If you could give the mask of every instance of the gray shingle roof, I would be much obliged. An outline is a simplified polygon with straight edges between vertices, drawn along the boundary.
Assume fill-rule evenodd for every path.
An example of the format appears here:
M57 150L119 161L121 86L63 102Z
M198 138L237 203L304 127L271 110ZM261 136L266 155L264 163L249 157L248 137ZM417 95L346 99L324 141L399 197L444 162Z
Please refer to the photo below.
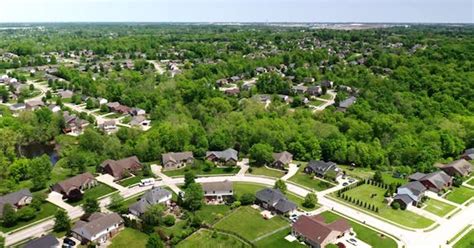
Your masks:
M280 212L284 213L295 210L297 207L298 206L294 203L288 200L284 199L280 199L275 206L276 207L274 208Z
M402 194L397 194L394 198L394 200L400 200L402 201L407 205L411 204L413 201L408 195Z
M340 102L339 105L340 108L347 108L354 104L356 101L356 97L352 96Z
M140 200L130 206L129 209L131 211L135 211L141 214L142 214L152 205L154 205L163 202L165 198L166 199L171 197L171 192L165 189L157 187L150 190L145 193L144 196L140 198Z
M4 215L3 214L3 208L5 204L9 204L13 206L14 205L18 203L22 198L27 197L32 197L32 196L31 192L27 189L22 189L22 190L4 195L5 196L0 196L0 216Z
M116 213L112 213L110 214L106 214L89 222L78 221L72 230L75 233L87 239L88 240L92 240L92 237L101 232L115 225L119 225L119 224L123 223L123 219Z
M335 170L337 168L337 164L333 162L329 161L330 162L310 160L307 166L307 167L311 168L312 171L317 172L321 174L325 174L327 172L331 170Z
M291 162L293 157L294 156L290 153L286 151L278 153L273 153L272 156L275 161L273 162L277 162L278 161L284 164L287 164Z
M428 174L421 179L422 181L427 180L434 184L438 189L442 189L446 183L448 183L451 179L451 177L444 172L442 171L437 171Z
M218 182L214 182L202 183L202 187L204 192L212 192L216 191L221 192L229 192L233 191L233 184L231 181L225 180L226 181Z
M238 161L238 152L234 149L230 148L223 151L210 151L206 152L206 157L213 155L220 159L224 159L226 161L233 160Z
M266 188L261 190L256 193L256 198L260 201L264 202L273 206L274 205L280 200L283 199L287 200L286 199L286 197L277 189Z
M425 191L426 191L426 187L421 183L418 181L414 181L399 187L402 188L406 188L410 190L414 195L419 196Z
M165 164L170 161L175 163L187 160L188 159L193 158L193 153L191 152L181 152L173 153L175 152L172 152L168 153L162 154L162 160L163 164Z

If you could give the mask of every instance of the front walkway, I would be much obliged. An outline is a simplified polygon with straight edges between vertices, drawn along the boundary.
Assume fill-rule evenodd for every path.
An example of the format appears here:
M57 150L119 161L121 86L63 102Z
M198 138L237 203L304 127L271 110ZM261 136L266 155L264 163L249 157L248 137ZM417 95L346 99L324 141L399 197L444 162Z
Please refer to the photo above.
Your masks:
M241 167L241 168L237 174L239 176L245 176L245 174L249 168L249 159L247 158L243 158L242 161L237 162L237 166Z
M298 168L297 164L290 163L289 166L288 172L281 178L284 182L285 181L289 179L293 176L298 172Z
M96 177L96 180L109 186L113 188L119 190L117 191L122 192L126 190L126 187L124 187L114 182L114 178L111 175L107 174L103 174L101 175Z

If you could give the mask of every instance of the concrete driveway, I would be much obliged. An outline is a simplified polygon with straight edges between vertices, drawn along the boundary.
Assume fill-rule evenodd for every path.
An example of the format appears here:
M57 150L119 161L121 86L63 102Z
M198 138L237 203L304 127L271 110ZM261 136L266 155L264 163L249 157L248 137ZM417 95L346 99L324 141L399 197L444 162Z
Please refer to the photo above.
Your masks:
M121 192L125 191L126 189L126 187L124 187L114 182L114 178L111 175L107 174L103 174L101 175L96 177L96 180L109 186L116 189Z
M52 192L48 194L48 196L46 200L51 203L62 208L66 210L70 210L74 208L74 207L66 203L63 199L63 195L57 192L53 191Z
M285 181L292 177L294 175L298 172L298 166L295 164L291 163L290 165L289 163L289 167L288 171L281 179Z

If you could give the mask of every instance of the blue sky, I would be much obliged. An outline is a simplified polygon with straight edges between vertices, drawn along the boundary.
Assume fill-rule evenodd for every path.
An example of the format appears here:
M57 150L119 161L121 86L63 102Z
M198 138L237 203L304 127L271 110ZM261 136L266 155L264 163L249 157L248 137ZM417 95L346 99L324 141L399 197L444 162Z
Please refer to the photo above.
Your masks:
M416 22L473 23L474 17L473 0L0 0L0 22L87 22L108 21L113 22L122 21L145 22L277 22Z

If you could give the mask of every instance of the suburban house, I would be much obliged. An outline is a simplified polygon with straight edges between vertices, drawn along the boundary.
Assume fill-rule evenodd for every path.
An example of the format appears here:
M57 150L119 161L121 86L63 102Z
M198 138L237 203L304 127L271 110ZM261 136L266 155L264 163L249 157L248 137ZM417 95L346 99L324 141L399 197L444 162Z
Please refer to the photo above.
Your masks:
M333 81L325 80L320 83L321 87L329 88L333 88L334 84Z
M407 178L411 181L418 181L424 185L427 189L436 193L437 193L448 187L451 187L452 183L452 178L443 171L438 171L427 174L421 173L418 172L411 175Z
M133 116L133 117L129 124L130 126L141 127L149 126L151 122L149 119L148 121L144 115L139 115L137 116Z
M142 109L138 108L133 108L130 110L130 114L133 116L142 116L146 114L146 111Z
M268 210L276 212L280 214L291 214L297 209L297 205L286 198L286 196L277 189L266 188L261 190L256 193L256 202L262 207Z
M25 105L27 110L31 110L33 111L42 107L46 105L40 100L32 100L25 103Z
M18 104L14 104L9 107L9 109L13 112L18 112L22 111L26 109L26 105L23 103L16 103Z
M60 182L52 186L52 190L62 194L64 198L72 199L73 200L77 200L81 199L83 195L83 191L98 185L98 183L94 176L89 172L85 172L87 173L80 174Z
M105 173L109 174L114 177L115 180L119 180L123 178L127 177L131 174L129 173L134 173L137 171L142 170L143 166L142 165L136 156L133 156L119 160L109 160L111 159L106 160L100 165L101 169L102 172Z
M226 165L236 165L236 164L238 160L238 153L235 149L230 148L223 151L210 151L206 152L206 159L213 162L217 164Z
M474 148L469 148L471 149L466 149L464 153L463 153L461 157L464 158L464 159L469 161L474 160Z
M284 152L277 153L273 153L272 156L274 160L272 164L272 168L273 167L281 169L285 168L285 166L292 162L293 156L292 154L286 151L282 151Z
M116 213L105 214L103 213L94 213L89 216L86 220L80 220L76 222L71 231L73 237L79 240L83 244L87 244L93 242L99 244L104 244L107 240L111 238L124 228L124 220Z
M61 111L61 107L59 105L51 104L47 107L54 113L58 113L57 112Z
M68 90L58 90L58 94L57 92L58 96L59 96L63 99L67 99L72 98L72 97L74 93L72 91Z
M338 176L340 175L341 171L337 166L337 164L333 162L329 161L330 162L312 160L310 161L309 161L307 166L305 167L304 172L310 174L314 173L317 176L322 178L323 177L329 177L334 179Z
M16 210L31 203L33 197L31 193L28 189L22 189L22 190L4 195L0 197L0 217L4 216L3 215L3 211L5 204L9 204Z
M296 86L292 86L292 89L295 94L305 94L307 92L308 88L307 86L302 85L298 85Z
M352 96L340 102L339 103L337 109L339 111L345 112L346 110L356 102L356 97Z
M311 216L301 215L298 219L292 226L292 235L298 238L302 238L306 243L312 247L316 248L325 247L329 244L334 244L338 238L344 237L346 235L352 233L352 228L349 224L345 219L339 219L327 224L324 217L320 215Z
M65 123L65 126L63 130L64 133L76 136L76 135L80 135L89 124L89 122L81 119L74 114L70 115L68 111L64 111L63 114L64 119Z
M463 158L458 160L457 160L445 165L441 165L440 169L450 176L455 177L453 176L458 176L463 177L468 176L472 171L472 164L465 159Z
M138 217L145 213L148 208L153 205L160 204L162 204L169 205L172 197L172 193L169 191L165 189L158 187L154 188L153 188L145 193L140 199L129 207L129 212L134 215Z
M50 234L37 238L26 243L24 247L23 245L23 248L56 248L60 247L60 244L58 240L54 235Z
M216 202L220 203L227 198L232 197L234 192L233 189L233 184L231 181L225 180L226 181L219 182L215 182L203 183L202 186L204 192L204 196L206 200L206 202Z
M122 114L127 114L132 110L127 106L119 104L121 103L115 102L110 102L112 103L107 103L107 106L109 109L111 111Z
M403 209L405 209L409 207L409 206L416 205L420 202L423 197L425 192L427 189L421 182L417 181L412 181L398 188L397 189L397 193L395 197L393 198L393 202L398 202L402 208Z
M314 96L318 96L322 94L322 88L319 86L309 86L307 89L307 93L310 95Z
M194 161L193 153L191 152L181 152L173 153L175 152L172 152L168 153L162 154L162 161L164 169L167 170L178 169L190 164L192 164Z
M115 132L117 130L116 121L114 120L109 120L105 121L101 124L99 124L99 129L108 134Z

